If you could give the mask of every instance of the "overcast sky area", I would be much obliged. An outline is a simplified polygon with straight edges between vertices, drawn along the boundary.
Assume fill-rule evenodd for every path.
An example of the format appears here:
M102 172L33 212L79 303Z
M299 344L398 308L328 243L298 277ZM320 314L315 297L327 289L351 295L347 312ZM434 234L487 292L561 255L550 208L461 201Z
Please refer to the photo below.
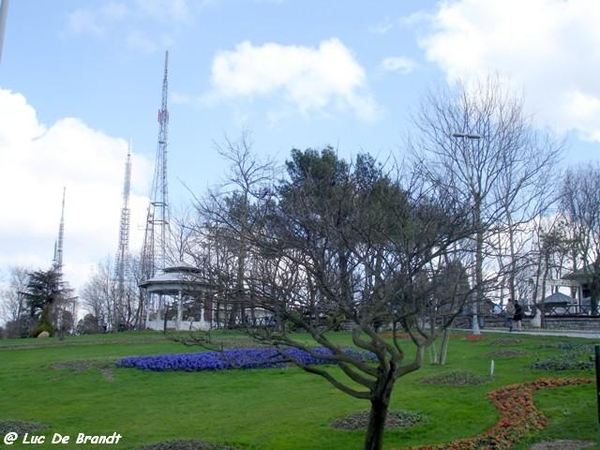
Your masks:
M381 0L374 2L354 0L12 0L8 10L0 70L0 272L15 264L37 269L49 269L58 232L63 187L66 187L64 263L65 279L78 289L91 273L95 264L116 253L127 145L132 142L131 250L140 250L158 137L157 111L160 106L165 52L169 50L169 190L171 209L175 215L191 204L190 189L197 197L224 178L227 169L214 148L227 136L235 141L243 129L250 130L255 151L284 161L292 148L321 148L330 144L346 159L364 150L380 158L402 157L403 143L410 130L409 118L427 89L436 89L460 78L467 81L497 73L523 100L536 125L566 139L565 165L600 162L600 3L596 0L481 0L415 1Z

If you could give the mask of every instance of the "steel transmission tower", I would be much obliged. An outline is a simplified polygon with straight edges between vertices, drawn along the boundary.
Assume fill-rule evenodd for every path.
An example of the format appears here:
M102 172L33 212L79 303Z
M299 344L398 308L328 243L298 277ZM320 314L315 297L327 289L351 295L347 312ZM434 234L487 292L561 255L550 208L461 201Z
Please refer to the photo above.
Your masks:
M63 190L61 217L59 227L58 239L55 243L53 262L53 269L62 275L63 261L63 253L64 231L64 219L65 201L66 187L64 187Z
M6 23L9 3L9 0L0 0L0 57L1 61L4 36L6 27Z
M167 247L169 236L169 214L167 168L167 148L169 115L167 106L168 88L168 50L165 55L164 76L162 88L162 99L161 106L158 112L159 131L154 174L149 207L148 207L144 242L142 250L142 279L147 280L153 277L157 270L165 269L167 256Z
M118 325L123 321L129 324L131 317L131 312L128 306L126 286L130 276L130 261L129 246L130 224L130 212L129 203L131 180L131 143L130 141L125 167L124 182L120 222L118 247L115 260L116 303L114 306L114 325Z

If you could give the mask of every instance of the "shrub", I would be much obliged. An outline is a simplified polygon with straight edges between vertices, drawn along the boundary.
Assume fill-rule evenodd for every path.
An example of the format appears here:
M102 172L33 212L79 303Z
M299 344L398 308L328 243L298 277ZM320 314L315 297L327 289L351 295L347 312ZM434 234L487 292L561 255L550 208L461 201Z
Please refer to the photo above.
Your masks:
M537 360L531 364L532 368L540 370L556 371L573 370L588 370L594 368L594 363L592 358L593 346L583 344L571 343L551 343L543 347L559 348L564 350L560 355L550 357L544 360Z
M31 337L36 337L41 333L44 331L48 332L51 337L54 333L54 330L51 324L50 324L46 322L42 322L31 331L30 334Z
M532 363L531 367L538 370L556 371L573 370L589 370L594 368L594 362L581 360L579 357L570 353L565 353L564 355L551 357L544 360L537 360Z

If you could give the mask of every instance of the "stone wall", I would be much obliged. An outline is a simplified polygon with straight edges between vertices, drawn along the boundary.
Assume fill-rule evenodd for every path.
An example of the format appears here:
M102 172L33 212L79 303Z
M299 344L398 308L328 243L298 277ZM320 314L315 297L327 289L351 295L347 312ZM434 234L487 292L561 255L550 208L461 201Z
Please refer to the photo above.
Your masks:
M560 329L583 330L593 330L597 331L600 330L600 317L588 317L584 316L580 317L571 317L567 316L563 317L550 317L546 316L545 321L545 329Z
M545 316L545 328L551 330L567 329L574 330L587 330L600 331L600 317L580 316ZM505 318L501 316L488 316L483 318L480 317L480 323L483 329L488 328L507 328L505 324ZM467 329L471 329L470 317L458 316L454 323L454 327L458 328ZM532 329L532 316L525 316L522 324L525 329Z

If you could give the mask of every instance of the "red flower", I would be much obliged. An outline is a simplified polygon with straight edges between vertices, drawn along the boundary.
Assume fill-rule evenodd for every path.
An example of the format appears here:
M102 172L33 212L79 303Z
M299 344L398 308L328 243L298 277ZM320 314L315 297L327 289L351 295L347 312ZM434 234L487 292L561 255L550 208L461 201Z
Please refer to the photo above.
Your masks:
M449 444L429 445L418 447L411 447L411 450L442 450L446 449L455 450L508 450L514 444L535 429L541 429L545 426L547 419L535 406L533 400L533 391L540 389L593 383L594 379L588 378L569 378L561 379L543 378L535 381L505 386L489 393L489 397L500 413L500 419L493 427L486 431L482 435L467 439L456 440Z

